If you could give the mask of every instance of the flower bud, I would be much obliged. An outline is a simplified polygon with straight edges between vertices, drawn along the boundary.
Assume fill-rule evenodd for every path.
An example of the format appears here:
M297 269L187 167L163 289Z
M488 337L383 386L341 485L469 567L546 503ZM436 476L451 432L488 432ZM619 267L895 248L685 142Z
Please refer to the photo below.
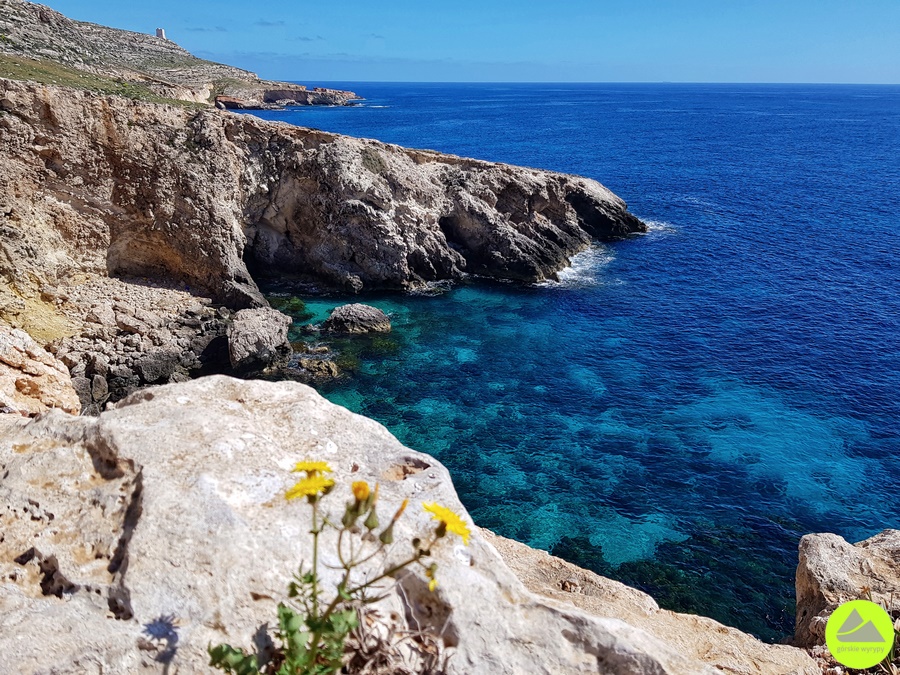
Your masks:
M378 527L379 521L377 515L374 505L364 523L366 528L371 531Z
M393 543L393 531L394 521L392 521L379 536L379 540L386 545Z

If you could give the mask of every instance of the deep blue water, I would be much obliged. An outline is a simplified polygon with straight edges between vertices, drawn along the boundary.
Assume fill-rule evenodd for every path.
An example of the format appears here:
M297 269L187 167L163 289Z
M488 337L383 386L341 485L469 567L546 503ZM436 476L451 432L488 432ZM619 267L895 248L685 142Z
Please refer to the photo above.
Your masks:
M649 234L579 255L560 283L532 287L474 282L434 297L387 295L364 298L393 314L392 336L339 343L351 376L322 390L330 399L382 422L408 446L433 454L450 468L461 497L477 523L649 591L666 607L702 613L774 641L793 630L793 579L798 538L806 532L834 531L856 542L900 521L900 87L717 85L431 85L342 83L368 99L357 108L298 109L261 116L411 146L586 175L598 179L626 200L635 214L652 224ZM305 298L317 321L345 297Z

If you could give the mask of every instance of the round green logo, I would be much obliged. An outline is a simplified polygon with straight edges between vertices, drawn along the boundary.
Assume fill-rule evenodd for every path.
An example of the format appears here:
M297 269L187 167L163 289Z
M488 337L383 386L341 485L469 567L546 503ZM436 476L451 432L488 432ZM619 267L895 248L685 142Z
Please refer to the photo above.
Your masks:
M838 662L851 668L860 669L869 668L878 664L889 654L894 640L893 622L885 610L875 603L865 600L855 600L841 604L836 608L828 620L825 633L827 647Z

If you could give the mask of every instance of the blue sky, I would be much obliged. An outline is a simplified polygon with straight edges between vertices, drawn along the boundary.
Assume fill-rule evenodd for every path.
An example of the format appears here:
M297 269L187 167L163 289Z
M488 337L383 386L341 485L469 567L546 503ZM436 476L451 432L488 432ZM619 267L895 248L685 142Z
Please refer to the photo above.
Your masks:
M359 0L242 2L223 0L214 3L165 0L137 5L96 0L43 0L69 17L147 33L164 26L170 39L203 57L250 69L266 78L308 81L390 81L789 82L900 83L900 0L560 0L538 3L522 0L455 0L451 2Z

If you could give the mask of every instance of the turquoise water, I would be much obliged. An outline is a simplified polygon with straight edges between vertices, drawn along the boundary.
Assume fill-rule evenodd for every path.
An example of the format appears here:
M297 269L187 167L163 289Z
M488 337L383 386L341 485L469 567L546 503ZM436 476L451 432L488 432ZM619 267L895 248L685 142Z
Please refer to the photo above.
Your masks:
M478 524L651 592L666 607L705 614L773 641L793 631L793 572L799 536L810 531L834 531L854 541L900 524L900 348L897 250L900 215L900 87L854 87L647 85L350 85L368 98L365 107L266 113L289 122L422 147L567 171L598 178L628 201L633 212L652 224L647 235L579 254L559 282L530 287L474 282L428 295L372 295L361 299L390 313L395 329L390 336L339 341L347 377L321 390L331 400L382 422L408 446L435 455L449 467L461 498ZM349 297L304 297L317 322Z

